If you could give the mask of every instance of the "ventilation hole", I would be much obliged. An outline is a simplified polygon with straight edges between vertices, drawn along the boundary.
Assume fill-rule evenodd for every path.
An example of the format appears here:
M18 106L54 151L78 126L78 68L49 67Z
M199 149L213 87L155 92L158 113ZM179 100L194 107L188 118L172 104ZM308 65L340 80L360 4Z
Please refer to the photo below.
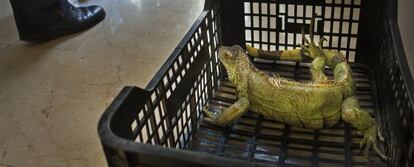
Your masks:
M176 78L177 84L179 84L181 80L181 76L177 76L177 80Z
M247 41L251 41L252 40L251 35L251 30L245 30L245 34L246 38ZM251 45L251 44L250 43L250 45Z
M349 37L341 37L341 48L347 48L348 38Z
M350 46L351 49L356 49L356 47L357 39L352 37L351 39Z
M137 128L137 124L138 125L136 120L134 120L131 125L131 130L132 132Z
M318 6L317 5L315 9L316 11L312 13L316 13L316 15L321 16L322 14L322 7Z
M272 43L276 43L276 33L274 32L270 32L270 42Z
M262 44L262 47L261 48L265 50L269 50L268 45L266 44Z
M338 47L338 40L339 40L337 36L333 36L332 39L332 47Z
M276 27L276 17L270 17L270 28L275 29ZM267 24L267 19L266 22Z
M332 18L331 14L332 10L331 9L333 8L329 7L326 7L325 12L325 18L329 18L327 19Z
M161 122L161 118L160 111L161 113L160 108L159 106L155 108L154 112L155 116L154 114L155 118L156 124L157 125Z
M288 11L288 16L295 16L294 9L295 9L294 5L288 5L288 9L287 13Z
M352 23L352 29L351 33L356 35L358 32L358 23Z
M268 34L267 36L268 31L263 31L262 34L262 41L264 42L268 42Z
M151 99L154 104L156 100L156 94L154 92L151 96Z
M244 13L249 14L251 13L250 8L250 3L246 2L244 4Z
M341 13L341 8L339 7L335 7L334 10L334 18L337 19L341 19L340 15Z
M178 67L178 63L176 61L173 66L174 70L177 71Z
M285 9L285 7L286 9L285 4L280 4L279 7L279 13L285 13L286 12Z
M268 22L268 17L264 16L260 18L262 18L262 26L260 27L264 28L268 28L268 24L267 20Z
M276 4L272 4L274 3L270 4L270 15L276 15Z
M323 45L324 47L328 47L329 43L329 42L331 39L329 36L324 38L328 39L327 40L327 42L324 42Z
M330 33L330 22L326 21L324 23L324 32L326 33Z
M259 31L257 30L255 30L253 31L254 35L253 33L254 39L253 40L257 42L260 42L259 37Z
M251 23L250 16L245 16L245 26L247 27L251 27Z
M256 2L254 2L253 5L253 13L255 14L259 14L259 4Z
M296 41L295 45L300 44L302 44L302 34L296 34Z
M254 27L258 28L259 26L259 16L253 16L253 27Z
M344 8L343 14L343 18L341 19L348 20L350 19L350 8L346 7L348 8Z
M349 55L348 61L351 62L355 62L355 52L354 51L350 51L348 57Z
M279 35L279 39L278 43L281 44L286 44L286 40L285 42L286 37L286 33L280 33Z
M268 14L267 11L268 13L267 4L265 3L261 3L261 13L264 14Z
M312 17L313 12L314 14L313 10L313 6L311 6L307 5L306 8L306 17Z
M147 127L147 124L145 124L142 129L140 134L143 139L142 143L143 141L145 144L148 140L148 136L149 136L147 129L148 125Z
M172 89L172 91L174 91L176 87L176 83L174 81L171 87Z
M293 35L295 34L289 33L288 34L288 44L293 45L294 43L293 42L293 38L294 36Z
M335 33L339 33L339 28L340 22L339 21L335 21L333 24L333 32Z
M161 125L158 129L158 136L161 141L162 137L163 139L164 133Z
M342 34L347 34L349 30L349 22L342 22Z
M297 17L303 17L303 13L304 9L303 5L298 5L297 8L297 15L296 13Z
M356 8L355 10L354 8L353 15L353 20L359 20L360 9Z

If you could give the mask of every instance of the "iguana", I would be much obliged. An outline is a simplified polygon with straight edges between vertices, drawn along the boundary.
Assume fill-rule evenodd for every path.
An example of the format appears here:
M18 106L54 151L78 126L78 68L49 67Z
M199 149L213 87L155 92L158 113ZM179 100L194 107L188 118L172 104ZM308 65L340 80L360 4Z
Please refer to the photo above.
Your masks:
M322 49L322 44L326 39L322 38L317 47L314 41L312 21L311 20L310 37L311 41L307 40L302 29L303 39L308 46L301 45L302 49L297 49L281 51L265 51L254 48L248 45L246 46L248 54L254 57L283 60L300 61L305 57L313 59L310 66L312 81L307 83L303 83L289 80L276 75L272 76L264 72L257 69L251 62L248 56L242 48L238 46L228 47L221 47L219 50L219 59L227 71L229 80L235 85L237 94L237 101L229 107L219 112L210 112L206 106L203 110L206 116L203 120L216 124L223 125L230 124L249 110L262 115L266 118L271 119L294 126L312 129L318 129L331 127L336 124L341 120L351 124L364 136L360 144L361 149L365 144L364 154L368 159L368 152L371 147L382 159L386 160L389 158L377 147L377 137L380 141L384 141L376 123L367 112L360 108L359 102L356 96L356 90L354 81L351 75L351 69L344 56L340 52L330 50ZM325 65L334 70L334 80L329 80L323 72Z

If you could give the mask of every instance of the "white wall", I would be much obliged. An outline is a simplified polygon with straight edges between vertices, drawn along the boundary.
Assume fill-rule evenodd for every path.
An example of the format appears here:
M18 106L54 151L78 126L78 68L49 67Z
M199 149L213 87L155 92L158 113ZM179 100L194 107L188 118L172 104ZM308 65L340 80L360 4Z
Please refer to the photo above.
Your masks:
M408 63L409 64L412 76L414 77L414 0L399 0L398 3L398 22L404 47L405 53L407 57Z

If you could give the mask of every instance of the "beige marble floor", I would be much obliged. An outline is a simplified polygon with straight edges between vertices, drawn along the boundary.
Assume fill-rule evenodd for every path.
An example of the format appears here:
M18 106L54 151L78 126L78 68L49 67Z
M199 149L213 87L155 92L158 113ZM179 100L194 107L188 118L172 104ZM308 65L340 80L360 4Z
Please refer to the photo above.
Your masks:
M69 167L96 166L105 166L105 159L99 141L97 133L97 123L102 113L123 86L128 85L134 85L144 87L163 63L201 12L204 2L199 0L82 0L80 5L99 4L105 7L107 15L104 21L95 27L87 31L48 42L35 44L19 41L10 5L8 0L2 0L0 4L0 167L57 166ZM78 4L77 0L72 0L73 3Z

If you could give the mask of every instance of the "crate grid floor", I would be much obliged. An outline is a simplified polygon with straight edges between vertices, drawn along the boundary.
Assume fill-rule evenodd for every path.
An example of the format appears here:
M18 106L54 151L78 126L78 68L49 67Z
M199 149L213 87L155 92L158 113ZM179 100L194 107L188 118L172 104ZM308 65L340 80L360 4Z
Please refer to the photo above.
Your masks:
M297 127L293 127L273 120L268 120L257 114L249 111L230 126L224 127L213 125L200 121L200 127L193 136L189 148L191 150L196 150L222 156L261 163L269 165L296 166L385 166L372 150L370 153L370 160L367 160L359 149L359 143L363 137L356 134L357 130L349 124L341 122L331 128L319 130L311 130ZM372 87L368 70L359 65L352 65L353 75L355 81L357 85L357 96L361 103L361 107L369 112L373 117L375 109L374 93ZM291 63L280 63L269 65L269 63L260 61L255 63L258 68L270 72L276 72L284 77L303 82L310 80L309 68L306 64L297 66ZM230 106L236 99L236 92L234 86L226 80L223 80L215 90L209 104L209 109L213 111ZM326 74L332 78L332 70L326 70Z

